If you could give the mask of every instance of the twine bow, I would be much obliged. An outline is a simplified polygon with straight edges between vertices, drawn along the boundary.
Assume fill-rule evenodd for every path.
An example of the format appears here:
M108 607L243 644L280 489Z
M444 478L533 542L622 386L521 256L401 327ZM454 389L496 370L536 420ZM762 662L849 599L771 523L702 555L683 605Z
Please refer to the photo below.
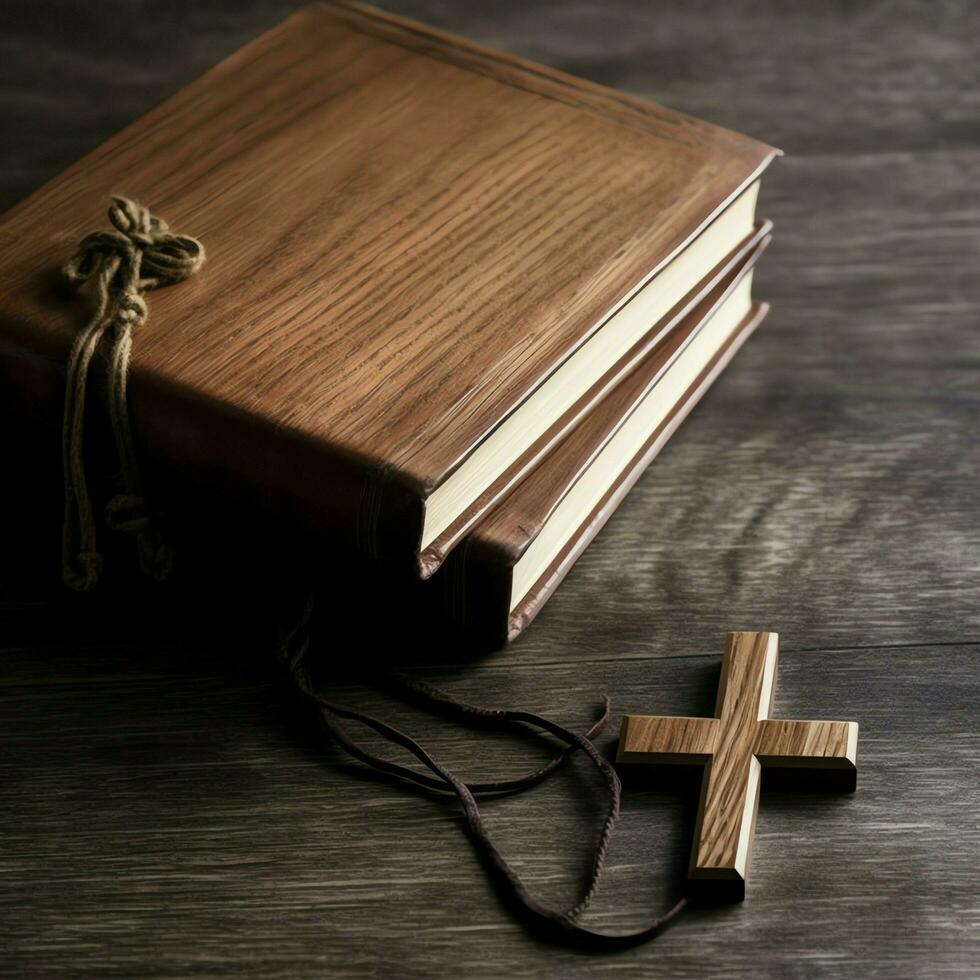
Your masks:
M135 535L142 570L156 579L166 579L172 567L173 553L153 521L148 502L142 492L127 403L127 381L133 329L146 322L148 312L143 294L148 290L180 282L196 272L204 262L204 247L196 239L170 233L167 224L141 205L126 198L114 197L108 215L114 229L87 234L62 270L67 283L76 290L91 281L96 285L96 307L92 318L76 338L68 360L62 442L65 483L65 511L61 572L65 585L84 592L96 587L103 564L97 549L96 525L84 467L84 425L87 385L91 361L107 332L110 345L106 364L108 410L120 468L119 489L105 507L104 519L110 529Z

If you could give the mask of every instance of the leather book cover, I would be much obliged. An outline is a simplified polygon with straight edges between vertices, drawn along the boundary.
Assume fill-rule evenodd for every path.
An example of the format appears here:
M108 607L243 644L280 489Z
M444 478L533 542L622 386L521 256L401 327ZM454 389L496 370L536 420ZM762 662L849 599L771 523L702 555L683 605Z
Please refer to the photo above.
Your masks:
M660 378L678 352L736 289L769 243L771 225L767 222L723 278L643 361L603 400L526 479L516 486L467 536L439 572L444 613L448 619L493 649L515 639L534 617L648 466L766 314L768 306L755 303L633 457L622 461L622 468L613 483L531 588L512 608L513 570L568 492Z
M208 261L191 280L149 294L150 321L134 337L129 406L141 454L166 478L197 480L285 515L366 556L395 558L421 570L427 500L546 379L759 176L776 150L696 119L356 4L317 5L301 10L107 141L0 218L0 380L4 400L55 426L61 423L65 363L71 342L90 311L90 297L65 295L57 272L84 235L102 228L111 194L125 194L204 243Z

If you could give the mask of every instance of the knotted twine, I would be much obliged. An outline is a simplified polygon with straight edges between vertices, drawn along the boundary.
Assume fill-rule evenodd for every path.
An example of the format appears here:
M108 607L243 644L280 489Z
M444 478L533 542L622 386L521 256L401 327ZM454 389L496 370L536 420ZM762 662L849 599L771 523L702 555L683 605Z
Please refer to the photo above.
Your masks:
M124 197L114 197L108 214L114 230L92 232L81 241L74 256L62 267L65 280L75 290L93 281L97 302L90 321L75 339L68 359L62 437L65 501L62 547L62 579L71 588L87 592L96 586L104 563L97 549L97 526L87 483L84 458L84 430L87 390L92 360L107 334L109 346L105 365L107 406L119 468L119 489L104 508L104 522L112 530L135 535L141 569L155 579L166 579L172 569L173 553L154 521L141 484L128 407L127 384L133 331L148 320L144 292L182 281L197 271L205 259L203 246L196 239L171 233L166 223L142 206Z
M606 696L598 719L583 736L533 712L476 706L406 676L392 673L381 679L402 694L469 724L505 729L530 728L553 736L566 746L545 765L516 778L467 784L407 734L377 718L327 700L316 689L309 672L310 629L313 605L309 597L293 626L280 635L277 656L296 695L343 750L369 767L432 791L454 794L462 808L469 837L505 893L529 921L562 940L599 948L624 948L650 939L661 933L687 904L683 898L662 916L639 930L618 934L601 933L577 922L597 892L611 839L620 814L621 786L617 772L591 740L606 728L610 705ZM172 553L152 520L140 479L128 408L127 385L133 330L147 321L145 291L179 282L196 272L204 261L204 247L196 239L171 233L166 223L132 200L116 196L108 213L115 230L88 234L63 270L67 283L77 288L94 280L97 300L92 318L76 339L69 355L63 430L65 513L63 540L63 579L71 588L87 591L95 587L102 569L94 514L86 480L83 442L87 383L93 358L107 333L110 345L106 365L108 409L120 470L120 489L105 506L105 523L112 529L136 535L141 569L155 578L165 578L172 568ZM562 767L577 752L582 751L602 776L609 794L609 804L596 847L585 892L577 904L566 910L553 908L536 898L494 845L482 817L476 798L516 793L538 784ZM347 732L344 720L363 725L414 756L432 776L375 754Z

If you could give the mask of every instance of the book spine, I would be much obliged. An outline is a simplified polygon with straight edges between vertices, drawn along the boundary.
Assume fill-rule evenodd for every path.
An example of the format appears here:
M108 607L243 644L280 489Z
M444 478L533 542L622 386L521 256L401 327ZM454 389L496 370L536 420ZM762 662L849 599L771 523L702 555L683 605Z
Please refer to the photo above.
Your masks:
M475 538L466 538L450 555L427 585L439 587L443 618L464 635L468 643L481 650L495 650L505 645L508 639L512 573L512 563L496 549Z
M183 393L160 380L134 371L130 381L129 406L145 486L160 508L187 515L189 509L208 511L220 522L250 506L280 522L284 528L301 531L311 550L329 550L335 562L345 564L359 556L386 559L415 554L421 534L423 503L417 494L384 471L304 440L287 431ZM64 400L66 352L29 349L8 339L0 343L0 407L46 429L60 431ZM88 441L98 441L97 425L106 423L100 412L93 414Z
M152 475L150 483L182 496L190 489L204 488L209 498L230 500L253 507L305 535L311 551L328 549L334 562L392 558L405 552L406 542L416 545L421 532L422 501L385 471L300 438L273 425L210 405L203 405L149 379L134 379L131 406L135 434L146 455Z

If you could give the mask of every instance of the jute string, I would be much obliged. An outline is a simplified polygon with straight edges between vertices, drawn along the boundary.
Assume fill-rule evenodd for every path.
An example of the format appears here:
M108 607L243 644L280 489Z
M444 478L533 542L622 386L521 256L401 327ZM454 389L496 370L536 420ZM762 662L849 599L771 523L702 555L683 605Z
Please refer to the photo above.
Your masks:
M61 576L68 587L87 592L97 585L104 563L97 547L97 525L87 482L84 455L84 432L88 384L93 359L107 334L109 347L105 364L108 413L119 466L118 492L106 504L103 517L109 529L135 535L141 569L155 579L165 579L172 569L173 555L154 520L142 487L132 433L127 396L128 373L133 331L147 320L146 291L182 281L197 271L204 261L204 248L196 239L170 233L167 224L133 201L115 196L108 213L114 229L92 233L82 240L74 256L62 268L67 284L76 289L93 282L96 298L94 314L75 340L68 359L62 437L65 498Z
M405 675L392 673L372 679L429 708L447 713L465 724L509 730L527 728L551 735L565 746L546 764L519 777L467 784L414 739L382 720L323 698L310 677L309 658L313 603L310 597L290 628L279 636L278 659L293 692L343 750L367 766L434 792L454 794L462 808L470 839L508 897L529 921L561 940L598 948L621 948L649 940L664 930L686 905L685 898L642 929L620 934L601 933L577 921L590 905L600 884L609 845L620 814L621 784L614 768L591 741L605 729L610 711L607 697L597 720L583 736L533 712L472 705ZM129 417L127 382L133 330L147 321L145 291L184 280L199 269L204 260L204 247L195 239L170 233L166 224L136 202L117 196L108 213L114 229L88 235L63 270L67 281L75 288L94 281L96 300L93 316L74 342L68 362L63 433L65 512L63 539L63 581L78 590L94 589L102 569L95 518L84 467L84 429L87 387L91 363L104 337L110 336L106 365L108 409L120 467L119 490L105 507L105 522L111 529L135 534L142 570L159 579L169 574L173 555L154 523L142 488ZM568 762L576 752L582 752L600 773L610 800L593 856L587 885L581 899L570 909L552 908L533 894L495 846L485 826L476 798L519 792L540 783ZM353 722L371 729L392 745L408 751L429 773L379 756L350 734L344 722Z

